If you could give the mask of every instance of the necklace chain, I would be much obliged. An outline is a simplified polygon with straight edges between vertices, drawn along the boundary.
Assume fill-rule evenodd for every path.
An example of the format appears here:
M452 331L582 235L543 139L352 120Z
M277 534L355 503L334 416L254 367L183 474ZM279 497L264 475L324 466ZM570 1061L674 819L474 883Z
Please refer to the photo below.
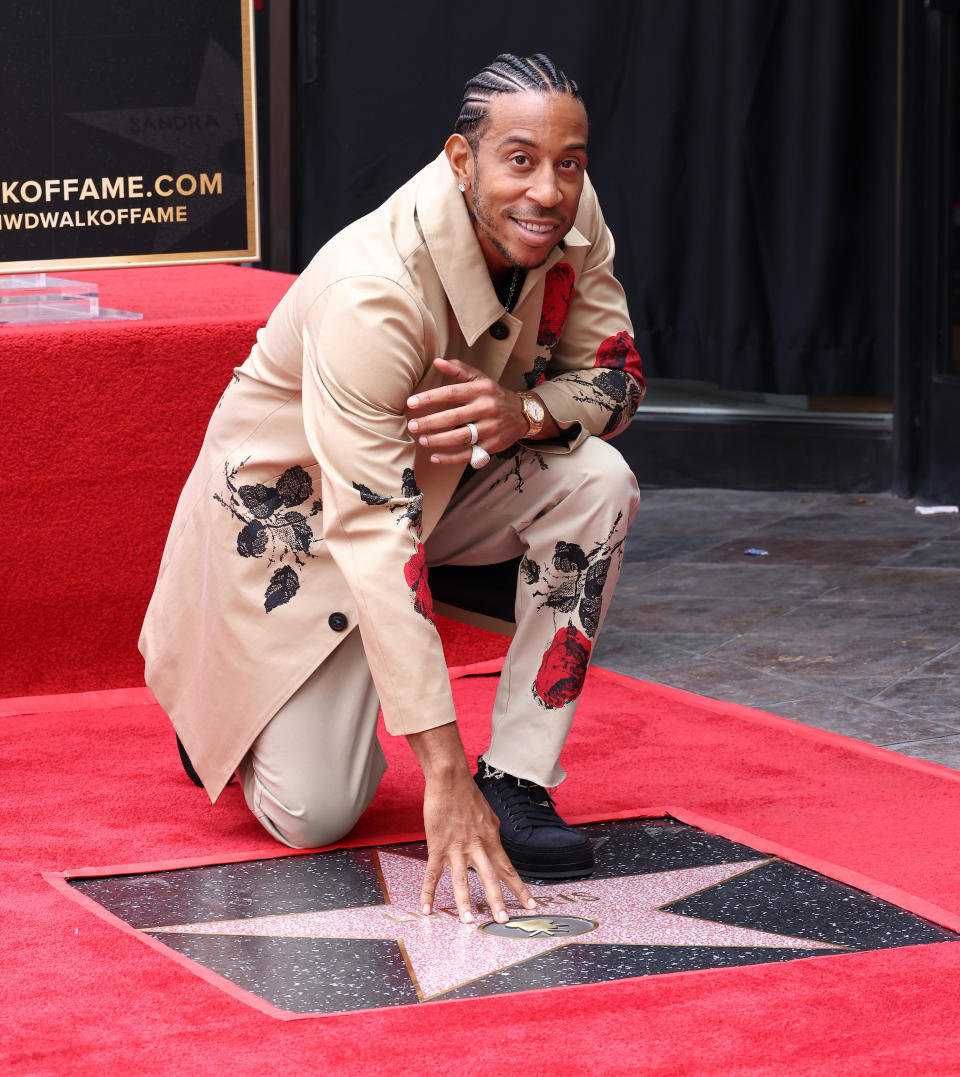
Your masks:
M507 312L511 312L514 296L519 278L520 270L516 265L514 268L509 291L506 303L504 305Z

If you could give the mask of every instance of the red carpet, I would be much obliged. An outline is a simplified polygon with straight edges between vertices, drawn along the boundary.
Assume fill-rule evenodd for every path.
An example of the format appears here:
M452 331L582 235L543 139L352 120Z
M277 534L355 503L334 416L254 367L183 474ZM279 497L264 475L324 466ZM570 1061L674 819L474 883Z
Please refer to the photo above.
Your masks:
M5 938L3 1071L18 1074L220 1074L240 1068L251 1073L612 1074L939 1074L960 1072L960 944L947 943L776 964L704 971L362 1014L282 1022L253 1011L54 891L40 873L90 866L277 852L245 811L235 786L213 808L179 771L170 729L141 689L82 697L7 702L3 709L3 913ZM567 816L598 819L630 811L667 812L866 888L956 930L960 925L960 774L747 710L594 670L564 759L571 776L560 792L560 808ZM385 834L420 831L416 766L402 742L386 742L391 767L375 802L352 837L367 843ZM455 682L459 712L470 750L482 748L495 678L470 676Z
M245 359L261 326L294 277L235 266L209 265L70 273L63 276L99 282L102 306L144 313L143 321L104 321L89 325L1 326L5 392L3 451L0 483L11 526L6 557L0 559L0 584L6 599L0 607L0 634L17 643L0 664L0 695L98 689L142 684L142 663L135 646L177 497L198 451L207 421L235 366Z

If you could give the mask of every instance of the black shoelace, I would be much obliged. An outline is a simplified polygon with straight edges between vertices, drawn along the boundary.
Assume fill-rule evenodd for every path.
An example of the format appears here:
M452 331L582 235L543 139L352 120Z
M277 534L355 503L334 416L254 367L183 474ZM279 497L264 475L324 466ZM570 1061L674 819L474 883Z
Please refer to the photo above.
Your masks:
M539 786L533 785L524 788L512 783L505 783L500 791L503 804L515 829L521 829L520 823L532 828L543 827L567 827L555 810L555 803L549 792ZM540 802L531 798L540 794L544 799Z

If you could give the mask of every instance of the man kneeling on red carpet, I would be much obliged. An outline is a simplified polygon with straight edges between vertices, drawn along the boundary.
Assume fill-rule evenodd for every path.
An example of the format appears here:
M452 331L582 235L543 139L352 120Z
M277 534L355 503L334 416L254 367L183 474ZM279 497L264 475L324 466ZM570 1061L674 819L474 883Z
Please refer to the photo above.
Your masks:
M455 128L442 153L371 214L346 228L320 250L276 308L214 410L199 457L178 504L140 641L148 679L212 800L236 771L252 813L276 839L298 849L330 844L349 831L371 800L386 766L375 729L380 705L389 733L405 735L426 777L423 805L428 857L420 902L429 914L438 882L449 868L460 919L473 921L466 870L475 868L495 919L508 920L501 881L527 909L536 907L521 877L555 879L587 875L594 869L591 842L559 817L549 791L566 776L559 763L596 638L618 577L627 530L640 498L633 474L608 440L629 425L645 389L622 289L613 274L614 245L586 172L588 121L577 86L546 57L503 54L467 83ZM514 634L498 685L489 746L472 775L458 732L449 677L433 616L428 565L488 565L519 557Z

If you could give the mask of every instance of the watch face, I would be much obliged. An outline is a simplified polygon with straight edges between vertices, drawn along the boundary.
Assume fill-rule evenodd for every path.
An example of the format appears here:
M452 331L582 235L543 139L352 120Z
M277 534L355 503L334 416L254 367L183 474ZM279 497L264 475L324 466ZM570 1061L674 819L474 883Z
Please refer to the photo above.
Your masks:
M524 411L530 421L536 424L540 424L544 421L545 413L543 406L536 400L529 397L524 397Z

